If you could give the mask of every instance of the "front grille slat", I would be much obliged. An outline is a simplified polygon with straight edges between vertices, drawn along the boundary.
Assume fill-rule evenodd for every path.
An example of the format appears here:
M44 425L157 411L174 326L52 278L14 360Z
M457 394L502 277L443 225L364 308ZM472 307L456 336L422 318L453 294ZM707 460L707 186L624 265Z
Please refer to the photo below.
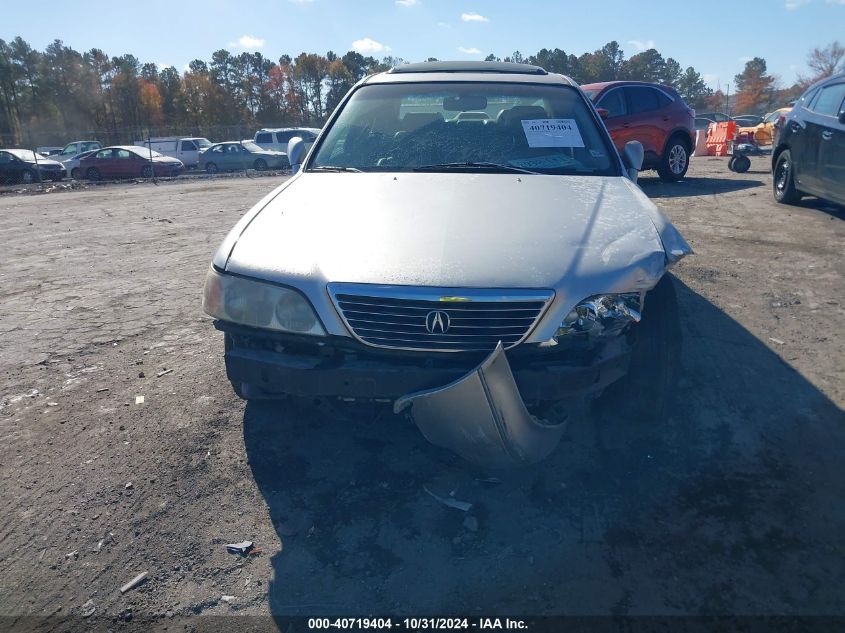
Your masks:
M470 352L491 351L500 340L505 348L513 347L525 338L539 319L554 294L550 291L501 290L501 300L497 297L498 291L473 291L463 290L457 295L468 299L459 301L442 300L427 297L450 296L450 289L410 289L406 287L378 287L373 294L373 287L356 287L360 292L350 292L349 284L330 284L329 290L344 321L357 338L368 345L405 350ZM433 311L443 312L448 318L449 326L445 332L428 332L427 317Z

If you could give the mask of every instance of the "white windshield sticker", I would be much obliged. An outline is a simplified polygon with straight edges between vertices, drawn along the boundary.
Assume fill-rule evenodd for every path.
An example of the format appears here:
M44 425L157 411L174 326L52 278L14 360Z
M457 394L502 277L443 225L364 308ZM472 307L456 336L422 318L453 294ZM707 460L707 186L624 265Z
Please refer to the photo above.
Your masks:
M521 121L529 147L536 148L565 147L574 147L583 148L584 144L575 119L533 119Z

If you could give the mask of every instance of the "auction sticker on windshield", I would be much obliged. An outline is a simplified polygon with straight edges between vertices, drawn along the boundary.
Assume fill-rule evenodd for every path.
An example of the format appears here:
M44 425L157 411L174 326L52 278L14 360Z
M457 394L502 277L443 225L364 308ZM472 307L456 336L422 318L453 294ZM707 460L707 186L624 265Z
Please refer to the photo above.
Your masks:
M521 121L529 147L536 148L563 147L573 147L584 148L584 143L575 119L534 119Z

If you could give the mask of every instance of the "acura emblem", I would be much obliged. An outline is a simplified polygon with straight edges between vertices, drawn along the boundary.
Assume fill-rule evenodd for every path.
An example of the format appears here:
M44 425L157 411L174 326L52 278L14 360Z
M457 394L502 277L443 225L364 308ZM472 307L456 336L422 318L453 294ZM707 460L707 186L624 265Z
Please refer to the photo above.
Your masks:
M448 313L441 311L431 311L426 316L426 329L429 334L445 334L449 329L450 325L450 321Z

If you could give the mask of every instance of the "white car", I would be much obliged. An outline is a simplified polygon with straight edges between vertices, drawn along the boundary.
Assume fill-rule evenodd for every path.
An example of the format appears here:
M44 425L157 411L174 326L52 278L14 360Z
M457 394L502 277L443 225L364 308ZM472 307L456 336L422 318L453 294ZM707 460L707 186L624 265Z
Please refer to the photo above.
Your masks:
M103 145L98 141L77 141L69 143L56 155L52 158L64 164L68 175L72 175L72 168L78 165L78 160L75 163L67 164L74 159L77 159L80 154L94 150L102 149Z
M571 79L530 65L488 62L434 62L404 65L363 79L340 103L304 163L302 142L292 141L290 159L298 173L259 202L233 228L215 254L205 283L204 308L224 333L226 372L237 394L248 400L291 396L392 401L396 412L408 412L427 439L478 463L497 466L536 461L548 455L559 442L567 422L584 417L593 399L619 397L618 410L640 410L658 418L671 391L680 340L679 314L670 267L692 252L684 238L635 183L643 158L642 144L632 140L620 157L594 107Z

